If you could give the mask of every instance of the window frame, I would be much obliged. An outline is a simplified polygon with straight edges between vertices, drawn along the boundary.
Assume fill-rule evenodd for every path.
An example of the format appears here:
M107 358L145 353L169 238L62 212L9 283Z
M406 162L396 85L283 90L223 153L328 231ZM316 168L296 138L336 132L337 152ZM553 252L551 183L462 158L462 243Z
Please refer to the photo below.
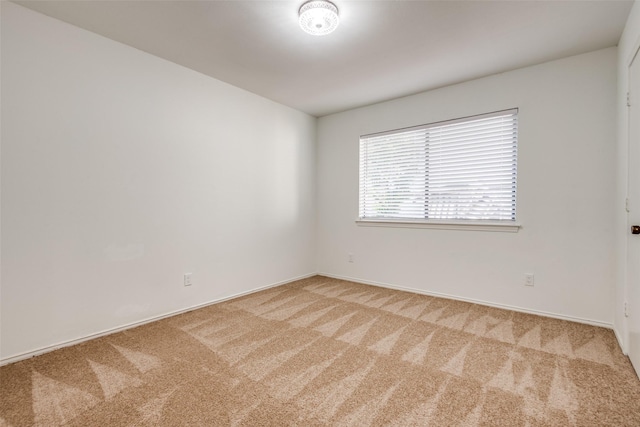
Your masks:
M518 186L517 174L518 166L518 143L519 137L518 120L519 110L517 107L486 113L462 117L420 125L396 129L361 135L359 139L358 162L359 177L358 182L358 215L355 223L360 226L373 227L419 228L485 231L516 232L522 227L518 220L517 214ZM516 170L514 182L515 194L513 200L515 204L514 211L514 218L510 220L493 219L489 220L461 219L396 218L390 217L360 217L361 210L362 172L362 138L376 137L426 129L492 117L510 113L516 116L516 131L515 148L516 152L515 163ZM430 148L425 144L426 149Z

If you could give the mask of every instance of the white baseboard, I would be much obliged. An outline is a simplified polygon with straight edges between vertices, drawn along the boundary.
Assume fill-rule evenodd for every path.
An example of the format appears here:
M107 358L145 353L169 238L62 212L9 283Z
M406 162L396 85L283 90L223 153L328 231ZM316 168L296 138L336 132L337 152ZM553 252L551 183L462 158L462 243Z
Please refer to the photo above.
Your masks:
M605 322L577 317L542 311L529 309L505 304L496 303L453 295L394 285L386 283L373 281L321 272L318 275L370 285L374 286L403 291L449 299L509 310L530 314L553 318L602 327L609 329L614 329L612 323Z
M81 337L41 348L31 351L8 357L0 360L0 366L16 362L53 351L62 348L74 345L97 338L140 326L149 323L198 309L232 299L237 298L278 286L284 285L292 282L317 275L315 272L286 280L274 283L247 291L203 303L152 317L142 320Z
M623 340L621 335L617 328L614 325L613 329L615 336L622 351L624 355L628 355L628 352L625 346L625 341Z

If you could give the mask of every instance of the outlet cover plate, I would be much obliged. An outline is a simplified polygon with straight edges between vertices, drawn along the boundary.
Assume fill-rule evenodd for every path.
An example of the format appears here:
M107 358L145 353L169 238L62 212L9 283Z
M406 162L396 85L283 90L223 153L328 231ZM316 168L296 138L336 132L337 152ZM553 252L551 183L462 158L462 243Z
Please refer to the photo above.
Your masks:
M524 285L526 286L533 287L534 285L534 275L529 273L526 273L525 276L525 280Z

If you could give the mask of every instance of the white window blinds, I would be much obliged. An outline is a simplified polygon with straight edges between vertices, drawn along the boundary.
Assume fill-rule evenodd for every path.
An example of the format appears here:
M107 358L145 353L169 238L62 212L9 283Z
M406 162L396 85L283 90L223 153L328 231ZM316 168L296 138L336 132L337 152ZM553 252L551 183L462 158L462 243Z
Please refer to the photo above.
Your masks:
M515 221L516 215L517 135L517 109L504 111L369 135L360 137L360 178L359 215L361 219L438 220Z

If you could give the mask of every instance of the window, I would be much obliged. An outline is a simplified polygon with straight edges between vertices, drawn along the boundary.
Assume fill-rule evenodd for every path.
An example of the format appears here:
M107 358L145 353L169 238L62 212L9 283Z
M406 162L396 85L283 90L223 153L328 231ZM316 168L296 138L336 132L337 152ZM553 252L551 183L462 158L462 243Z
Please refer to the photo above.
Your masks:
M360 140L360 174L359 216L362 221L474 222L515 224L516 216L517 136L517 108L493 113L362 136Z

